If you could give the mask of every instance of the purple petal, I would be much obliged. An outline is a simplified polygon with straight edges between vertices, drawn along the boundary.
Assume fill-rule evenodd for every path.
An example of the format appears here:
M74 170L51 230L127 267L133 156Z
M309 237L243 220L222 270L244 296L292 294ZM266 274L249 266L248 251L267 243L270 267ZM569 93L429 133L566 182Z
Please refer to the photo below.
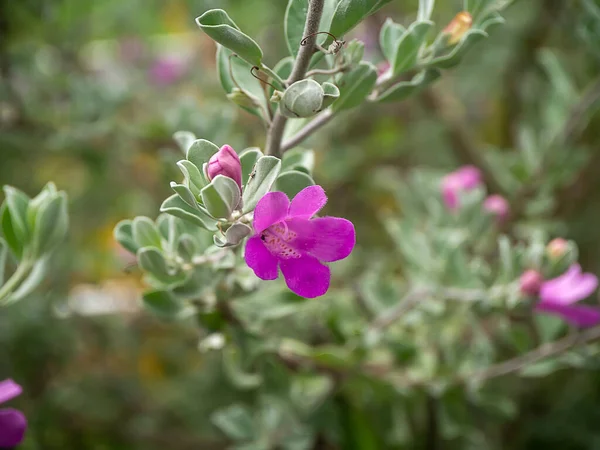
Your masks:
M559 316L575 326L582 327L587 327L592 326L600 322L600 309L583 305L576 305L576 306L552 304L538 304L535 309L538 311Z
M307 245L304 249L321 261L328 262L332 262L346 258L353 250L356 240L355 230L352 222L342 218L330 217L324 217L311 220L312 236L311 245Z
M454 211L459 208L459 201L458 194L459 188L457 180L455 174L450 174L445 177L442 181L442 194L443 200L446 206L449 210Z
M473 189L477 187L481 184L481 171L476 167L472 165L467 165L454 172L457 176L460 181L460 185L462 189L469 190Z
M0 409L0 447L4 448L5 447L10 448L20 444L23 439L27 425L26 419L23 413L17 410L10 408Z
M18 396L22 393L22 387L9 378L5 380L0 382L0 404L10 400Z
M307 298L314 298L325 294L329 288L330 280L330 268L322 264L315 258L309 255L305 255L299 258L286 259L280 261L280 267L286 281L287 286L296 294Z
M307 218L306 219L310 218L318 212L327 203L327 199L325 192L321 186L315 185L304 188L292 199L289 211L289 217Z
M593 293L596 289L598 285L598 278L594 275L590 273L581 274L581 267L575 263L563 275L543 283L540 292L540 296L542 303L548 303L564 305L568 305L584 299Z
M244 257L247 265L251 268L258 277L264 280L275 280L278 276L278 259L270 253L263 243L260 237L256 236L249 239L246 244Z
M259 200L255 208L253 225L256 233L260 233L272 225L285 219L288 213L290 203L288 197L282 192L269 192Z

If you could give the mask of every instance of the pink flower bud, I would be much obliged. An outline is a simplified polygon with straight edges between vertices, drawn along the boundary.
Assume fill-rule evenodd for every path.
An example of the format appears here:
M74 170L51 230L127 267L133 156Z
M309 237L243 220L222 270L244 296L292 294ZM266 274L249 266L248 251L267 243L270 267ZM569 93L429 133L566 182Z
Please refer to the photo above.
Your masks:
M519 281L520 283L520 289L521 293L530 296L534 296L538 294L542 284L544 280L541 274L535 270L531 269L524 272L521 276Z
M488 212L497 217L498 221L502 221L506 219L508 215L509 211L509 204L507 200L503 197L499 195L489 195L485 200L483 204L483 208Z
M569 248L569 244L565 239L561 238L555 238L547 244L546 251L550 258L556 260L560 258L567 252Z
M211 180L219 174L232 179L236 182L241 190L242 184L242 172L240 159L234 149L228 145L223 145L218 152L211 157L208 163L207 170L208 178Z

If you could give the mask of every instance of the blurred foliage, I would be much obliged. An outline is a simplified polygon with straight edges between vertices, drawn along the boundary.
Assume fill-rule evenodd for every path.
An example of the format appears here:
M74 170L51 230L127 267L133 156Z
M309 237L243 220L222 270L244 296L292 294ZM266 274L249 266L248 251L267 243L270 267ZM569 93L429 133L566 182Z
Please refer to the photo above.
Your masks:
M192 317L176 324L160 322L136 308L140 289L139 272L128 273L131 258L114 243L111 230L118 221L137 215L156 217L161 202L170 194L169 181L179 178L175 164L182 156L171 136L176 130L189 129L200 137L238 149L264 145L262 124L227 101L216 77L214 46L196 27L192 19L210 8L225 8L241 28L259 42L266 55L288 55L282 22L286 2L262 0L147 0L84 2L77 0L1 0L0 5L0 184L12 184L33 197L51 179L68 194L72 226L68 245L56 259L40 293L0 313L0 379L9 376L23 384L25 393L16 403L31 423L23 449L225 449L228 416L243 424L247 405L257 405L251 426L294 428L300 446L305 425L282 407L260 408L277 403L259 389L234 389L234 384L253 385L252 372L233 374L217 352L197 352L201 336ZM458 68L445 74L435 87L403 103L364 105L343 115L309 141L316 154L314 177L329 193L328 214L349 218L356 224L359 246L352 257L334 270L336 288L326 298L304 303L275 285L234 305L249 324L279 329L285 336L339 342L357 335L364 323L354 321L357 306L352 301L353 280L365 278L379 287L378 297L393 303L399 295L385 280L406 270L400 251L396 254L382 212L401 214L410 206L397 193L400 185L425 166L439 175L484 153L504 189L515 198L526 197L517 234L525 237L533 226L580 243L580 260L587 270L600 273L600 238L593 224L600 217L599 138L598 117L579 117L575 139L554 140L599 70L600 3L594 0L520 0L505 12L506 25L490 29L490 38L470 52ZM597 405L600 395L597 361L590 354L584 370L570 368L533 380L497 379L480 395L467 398L452 388L435 401L423 390L400 392L356 378L324 404L319 399L331 387L310 372L287 378L279 365L263 367L270 390L289 393L301 418L304 410L318 434L314 448L328 448L324 442L337 442L342 449L431 448L437 438L445 440L442 448L501 448L592 449L600 445ZM377 38L387 16L404 25L413 20L418 1L392 2L352 32L365 43L366 58L376 64L382 61ZM433 20L446 24L463 7L460 0L436 4ZM395 360L414 357L414 341L395 349ZM542 178L541 188L529 193L520 188ZM267 303L277 306L261 317Z

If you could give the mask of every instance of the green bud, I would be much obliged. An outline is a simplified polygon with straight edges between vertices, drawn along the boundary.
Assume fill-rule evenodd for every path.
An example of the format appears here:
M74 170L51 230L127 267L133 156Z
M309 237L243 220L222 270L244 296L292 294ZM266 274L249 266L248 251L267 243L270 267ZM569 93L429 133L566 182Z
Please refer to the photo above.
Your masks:
M285 117L292 118L305 118L313 116L321 110L323 105L324 92L322 87L315 81L311 79L304 79L292 84L284 93L280 104L281 112Z
M227 94L227 98L239 106L249 108L254 108L260 106L259 100L254 96L236 87L234 87L231 92Z

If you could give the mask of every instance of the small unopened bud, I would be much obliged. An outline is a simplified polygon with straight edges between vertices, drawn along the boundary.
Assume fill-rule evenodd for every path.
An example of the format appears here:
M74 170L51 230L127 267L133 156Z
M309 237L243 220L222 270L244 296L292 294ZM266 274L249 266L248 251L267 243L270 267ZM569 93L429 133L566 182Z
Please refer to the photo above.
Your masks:
M234 149L228 145L223 145L219 151L210 158L207 168L207 174L210 181L218 175L222 175L232 179L236 182L241 190L242 182L242 172L240 159Z
M254 108L259 106L259 102L257 98L238 88L234 87L231 92L232 93L227 94L227 98L236 104L243 107L250 108Z
M520 285L520 290L522 294L529 296L533 296L537 295L539 291L544 280L541 274L535 270L531 269L524 272L521 276L519 281Z
M455 16L450 23L446 26L442 32L448 36L447 44L454 45L460 41L464 35L468 32L472 25L473 21L472 17L467 11L462 11Z
M484 210L495 216L498 221L503 221L507 218L509 211L509 204L507 200L503 197L495 194L496 195L491 195L486 198L483 204Z
M557 260L564 256L569 249L569 245L568 241L563 238L555 238L547 244L546 249L547 254L551 260Z
M283 92L276 90L275 90L272 95L270 99L270 102L277 103L279 103L283 97Z
M282 115L289 118L305 118L313 116L319 112L323 108L324 91L320 84L311 79L305 79L293 83L284 93L279 107Z
M328 54L337 54L343 47L345 43L345 41L341 41L335 40L329 46L327 50Z

